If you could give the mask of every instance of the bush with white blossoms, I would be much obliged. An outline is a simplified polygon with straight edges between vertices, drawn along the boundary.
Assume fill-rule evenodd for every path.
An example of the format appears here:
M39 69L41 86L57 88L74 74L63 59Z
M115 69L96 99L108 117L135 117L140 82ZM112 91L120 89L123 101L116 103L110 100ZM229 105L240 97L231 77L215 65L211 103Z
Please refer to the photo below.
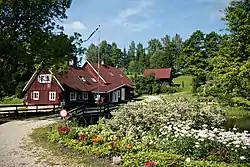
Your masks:
M173 98L169 96L162 96L159 100L145 101L128 103L113 113L113 118L106 123L112 130L121 136L134 138L141 141L145 145L160 150L173 150L177 153L195 159L230 162L249 162L250 152L250 135L246 131L243 133L237 133L235 128L233 132L220 128L226 119L224 112L219 105L202 103L192 99L180 98Z
M223 111L219 106L214 104L208 105L194 100L183 98L174 98L170 96L161 96L160 100L148 101L132 102L127 104L123 106L113 113L113 118L108 122L111 128L118 133L123 135L136 136L142 137L145 133L149 131L156 134L160 135L160 129L176 125L183 124L187 125L190 127L198 129L202 127L203 123L209 126L219 127L226 119Z
M163 96L157 100L135 102L131 102L122 106L116 111L112 113L113 117L109 120L101 119L98 124L79 129L73 133L75 138L65 138L65 135L61 136L54 132L53 137L59 137L66 145L86 153L92 153L95 155L120 157L119 162L122 161L124 166L143 166L143 163L154 161L159 166L169 166L169 164L176 166L230 166L234 163L241 164L246 164L250 162L250 134L246 131L239 134L235 128L231 131L227 131L221 127L226 119L224 112L217 104L207 104L199 102L195 100L167 96ZM205 161L201 165L200 161ZM152 152L156 155L155 157Z

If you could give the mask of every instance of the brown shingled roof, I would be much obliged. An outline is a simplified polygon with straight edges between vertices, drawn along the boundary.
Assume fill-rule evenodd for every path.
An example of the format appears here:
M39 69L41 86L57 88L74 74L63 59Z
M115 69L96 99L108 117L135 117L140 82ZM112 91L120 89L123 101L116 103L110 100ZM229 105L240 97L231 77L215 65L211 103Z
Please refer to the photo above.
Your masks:
M94 83L91 79L92 76L87 70L80 68L71 67L67 70L68 71L57 76L57 78L62 85L65 85L73 89L81 91L91 91L97 87L97 83ZM82 80L78 77L84 77L85 81Z
M57 78L62 85L65 85L79 91L90 91L97 92L98 90L98 81L92 73L88 71L88 70L85 66L85 65L81 68L70 67L67 72L61 74L57 76ZM109 92L118 88L122 86L127 86L132 87L133 85L132 81L119 69L111 66L104 65L100 65L100 76L108 83L104 85L100 84L100 92ZM93 63L85 62L90 64L97 72L98 66L98 64L97 63ZM81 76L84 78L84 82L78 77ZM96 82L95 82L90 78L95 78Z

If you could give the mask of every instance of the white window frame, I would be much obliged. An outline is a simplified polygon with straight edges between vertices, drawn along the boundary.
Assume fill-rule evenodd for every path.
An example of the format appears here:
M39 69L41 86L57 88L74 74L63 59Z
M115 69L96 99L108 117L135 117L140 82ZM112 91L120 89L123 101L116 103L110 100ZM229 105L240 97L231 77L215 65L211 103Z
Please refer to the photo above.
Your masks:
M31 99L34 100L39 100L39 91L32 91L31 94ZM36 96L37 94L37 98Z
M88 100L88 92L83 92L82 95L83 100Z
M38 77L38 82L41 83L51 83L52 81L52 75L50 74L40 74ZM47 76L49 80L41 80L41 78L47 78Z
M94 99L96 100L100 99L101 95L98 96L97 92L95 95L94 93Z
M56 99L56 92L54 91L50 91L49 94L49 101L55 101Z
M70 101L76 101L77 99L77 92L70 92Z
M121 94L120 90L117 90L117 95L119 99L121 95Z

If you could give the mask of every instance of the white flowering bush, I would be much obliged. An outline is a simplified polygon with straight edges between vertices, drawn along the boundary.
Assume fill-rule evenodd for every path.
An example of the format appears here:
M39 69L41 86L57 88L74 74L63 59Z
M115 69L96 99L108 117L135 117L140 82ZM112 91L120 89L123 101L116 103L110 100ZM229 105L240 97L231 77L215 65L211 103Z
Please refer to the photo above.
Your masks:
M179 124L184 123L190 127L198 129L204 124L211 126L217 127L223 123L226 119L222 110L218 105L206 105L197 101L184 98L173 98L170 96L163 96L158 100L151 101L133 102L129 103L120 108L116 111L112 113L113 117L109 122L111 129L122 135L137 136L141 137L145 135L149 130L151 133L155 133L155 135L160 135L160 129L164 128L172 122L171 126L174 124L178 125Z
M109 120L101 119L98 124L82 128L68 128L72 130L67 134L75 134L73 135L58 135L57 131L53 131L51 136L60 138L59 140L64 142L67 146L84 152L105 157L119 157L119 162L123 162L123 166L141 166L153 163L159 166L169 166L170 163L174 166L229 166L241 164L247 165L250 161L250 135L247 130L240 134L236 128L229 131L223 130L222 125L226 118L223 111L218 105L212 104L208 104L184 98L173 98L169 96L162 96L161 98L149 101L133 102L127 104L121 107L116 111L112 113L113 117ZM202 165L199 161L205 161ZM152 151L156 156L152 155Z

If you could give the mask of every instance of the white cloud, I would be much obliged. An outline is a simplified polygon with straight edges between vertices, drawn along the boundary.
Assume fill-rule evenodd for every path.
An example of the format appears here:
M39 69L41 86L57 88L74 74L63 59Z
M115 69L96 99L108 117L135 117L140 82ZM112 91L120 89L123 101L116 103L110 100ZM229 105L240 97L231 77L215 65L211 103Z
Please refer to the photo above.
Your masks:
M153 1L151 0L139 0L141 1L137 1L137 3L133 6L137 6L135 7L130 7L123 9L113 21L113 23L126 27L133 31L140 31L144 29L149 27L150 23L152 23L152 21L145 20L138 22L135 23L131 21L131 18L134 18L139 16L145 19L149 18L149 12L151 12L151 10L149 9L147 9L153 5Z
M76 30L85 30L86 28L86 26L82 23L80 22L82 21L73 21L73 22L66 24L63 25L65 29Z
M129 17L138 15L142 13L143 12L145 12L144 15L145 15L146 11L143 10L149 7L153 4L152 1L145 1L141 0L137 5L137 7L130 7L125 9L120 12L118 16L115 20L116 23L122 23L126 21Z

